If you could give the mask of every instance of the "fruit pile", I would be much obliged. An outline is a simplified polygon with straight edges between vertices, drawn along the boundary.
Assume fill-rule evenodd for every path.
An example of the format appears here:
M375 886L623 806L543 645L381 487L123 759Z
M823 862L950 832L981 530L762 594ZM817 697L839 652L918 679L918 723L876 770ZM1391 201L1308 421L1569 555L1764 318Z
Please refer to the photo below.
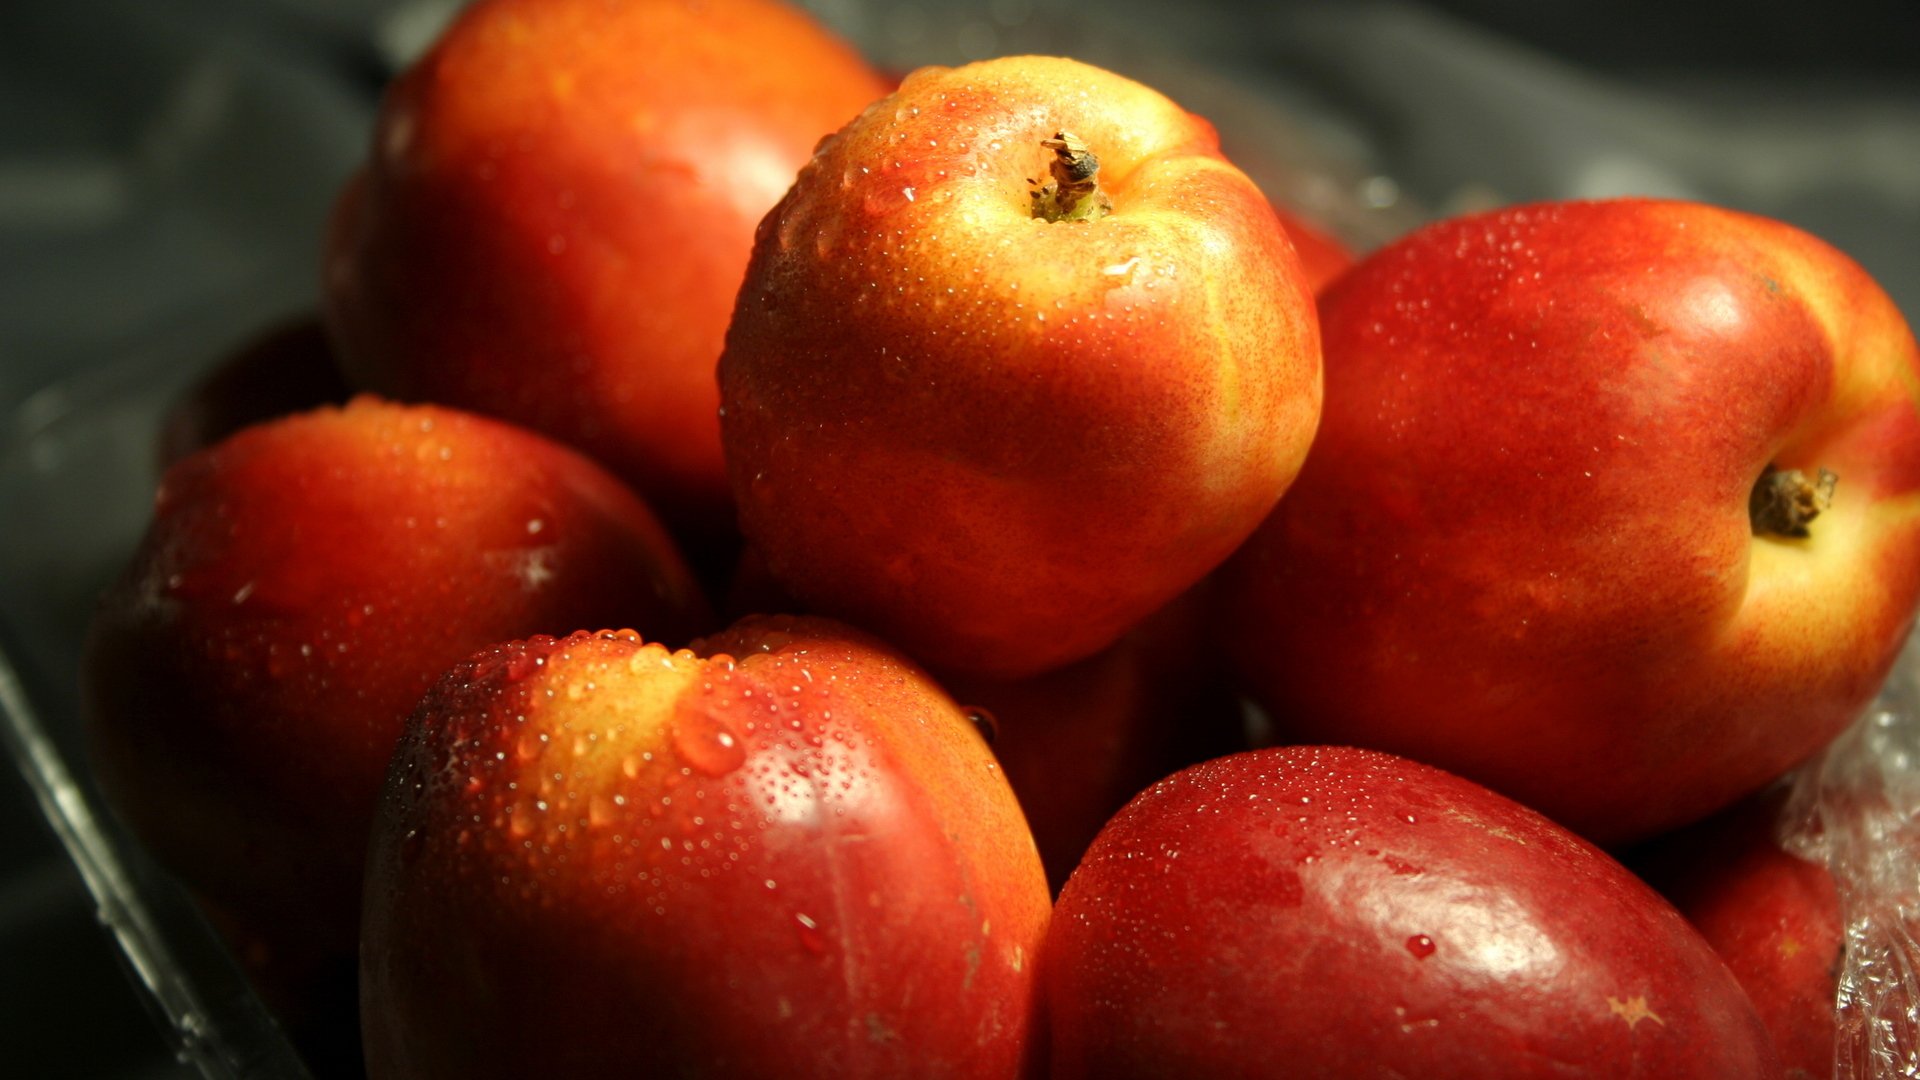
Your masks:
M1266 197L1222 155L1212 127L1146 86L1066 58L1010 57L888 80L780 0L478 0L387 93L366 164L343 192L327 235L322 322L281 331L233 360L172 417L152 527L92 624L83 682L94 769L120 816L194 894L320 1072L381 1077L604 1075L892 1077L1765 1077L1829 1072L1840 914L1831 879L1773 844L1770 785L1845 729L1885 679L1920 604L1920 351L1891 301L1849 258L1788 225L1701 205L1639 199L1526 206L1434 223L1359 260Z

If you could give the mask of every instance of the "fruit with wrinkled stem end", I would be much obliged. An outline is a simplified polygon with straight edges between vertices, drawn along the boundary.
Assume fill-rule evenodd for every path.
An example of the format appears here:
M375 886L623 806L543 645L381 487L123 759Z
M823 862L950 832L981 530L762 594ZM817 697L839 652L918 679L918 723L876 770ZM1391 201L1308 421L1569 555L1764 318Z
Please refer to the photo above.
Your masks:
M452 670L424 700L395 759L368 861L363 1007L370 1075L407 1078L625 1074L811 1077L1016 1077L1040 1052L1037 978L1050 901L1032 840L988 749L951 699L911 664L874 639L823 619L753 618L680 652L611 631L501 645Z
M1906 637L1920 596L1920 352L1894 304L1859 266L1821 241L1777 221L1680 201L1625 200L1522 207L1435 224L1372 254L1321 297L1329 403L1311 456L1293 490L1223 573L1223 642L1290 741L1351 741L1432 762L1492 786L1605 844L1630 842L1699 818L1759 788L1840 732L1869 701Z
M1285 490L1306 452L1321 401L1316 321L1297 257L1266 198L1220 154L1212 128L1147 87L1072 60L1019 56L950 69L923 69L826 142L761 227L721 360L722 434L742 526L777 581L812 608L870 627L935 669L1012 679L1092 655L1198 580L1232 551Z
M1224 757L1181 772L1144 791L1106 826L1062 892L1047 945L1053 1080L1206 1077L1421 1077L1436 1080L1752 1080L1781 1074L1767 1031L1724 964L1671 906L1607 855L1529 809L1438 769L1351 747L1289 747Z
M347 404L259 424L178 462L165 474L147 534L92 619L83 661L82 705L94 773L110 803L139 839L213 911L269 997L298 1030L309 1012L324 1027L334 1003L315 1000L339 977L349 1006L366 835L389 758L407 714L442 671L477 648L504 639L620 620L672 639L706 630L706 609L679 555L647 508L610 474L577 453L519 428L438 407L403 407L361 397Z
M633 484L689 544L732 532L713 372L757 222L785 191L817 141L885 92L885 83L845 44L783 0L626 0L484 0L471 5L386 94L366 166L343 192L331 221L326 258L326 316L345 369L359 387L402 398L436 401L506 418L586 450Z

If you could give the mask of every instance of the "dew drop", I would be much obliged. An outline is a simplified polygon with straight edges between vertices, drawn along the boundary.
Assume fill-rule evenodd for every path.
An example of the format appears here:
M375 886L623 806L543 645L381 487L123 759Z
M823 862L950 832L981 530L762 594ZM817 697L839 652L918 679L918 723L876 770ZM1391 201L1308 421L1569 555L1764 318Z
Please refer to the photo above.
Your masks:
M520 652L510 660L505 669L505 677L509 683L516 683L525 679L539 670L542 664L540 659L526 652Z
M723 721L697 708L683 708L675 719L673 741L676 752L687 765L707 776L720 777L732 772L744 762L746 751L738 736Z
M999 721L991 711L977 706L967 706L964 710L965 717L988 745L995 744L999 731Z
M796 912L794 918L797 937L801 946L814 955L824 955L828 949L824 934L820 931L815 920L806 914Z
M1427 934L1416 934L1408 938L1404 944L1407 949L1416 959L1425 959L1433 954L1437 947L1432 939Z

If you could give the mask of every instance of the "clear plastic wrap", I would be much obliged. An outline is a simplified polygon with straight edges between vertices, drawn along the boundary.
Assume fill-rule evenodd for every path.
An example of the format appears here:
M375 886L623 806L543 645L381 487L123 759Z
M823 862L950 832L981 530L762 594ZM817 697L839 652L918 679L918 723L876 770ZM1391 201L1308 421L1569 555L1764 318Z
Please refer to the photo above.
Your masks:
M1877 701L1857 723L1796 774L1781 820L1782 841L1788 850L1825 865L1837 884L1845 927L1845 957L1838 977L1834 1080L1876 1080L1920 1076L1920 636L1911 639Z

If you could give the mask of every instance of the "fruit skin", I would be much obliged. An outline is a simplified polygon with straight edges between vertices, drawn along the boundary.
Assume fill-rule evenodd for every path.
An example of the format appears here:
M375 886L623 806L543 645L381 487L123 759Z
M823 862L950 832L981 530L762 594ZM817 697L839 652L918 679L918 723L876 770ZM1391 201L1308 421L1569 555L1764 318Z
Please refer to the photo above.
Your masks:
M584 449L632 483L678 531L703 538L732 528L719 441L714 368L758 220L780 198L817 141L885 92L885 85L847 45L780 0L720 0L694 5L667 0L483 0L467 8L429 52L388 89L365 168L344 189L330 223L325 260L325 313L344 368L357 386L391 396L435 401L509 419Z
M1784 793L1778 790L1745 801L1696 825L1661 838L1632 854L1627 863L1675 906L1721 956L1753 1002L1780 1054L1787 1080L1811 1080L1834 1075L1838 980L1845 958L1845 925L1838 885L1826 866L1787 852L1777 838Z
M992 748L1027 817L1052 888L1056 894L1105 823L1139 791L1181 768L1246 747L1240 705L1222 659L1209 646L1205 626L1208 613L1197 592L1189 591L1093 657L1041 674L1007 681L952 674L941 681L963 706L983 713L993 733Z
M1018 57L917 72L827 142L761 226L721 361L722 435L742 527L783 586L815 608L868 627L934 668L1010 679L1088 657L1195 582L1239 544L1288 485L1309 443L1321 398L1316 321L1297 258L1265 197L1220 155L1212 128L1142 85L1067 59ZM1050 222L1034 216L1030 178L1047 177L1051 152L1040 143L1066 130L1095 153L1113 211L1099 220Z
M498 646L453 670L424 700L395 759L368 863L363 1009L370 1076L672 1075L817 1077L1020 1076L1039 1063L1038 960L1051 905L1032 840L987 748L948 696L888 646L825 619L751 618L678 654L629 633L604 632Z
M1305 279L1310 289L1316 296L1355 263L1356 255L1343 241L1285 205L1275 204L1276 215L1285 228L1300 260Z
M1223 659L1209 642L1205 624L1211 613L1201 590L1195 588L1152 615L1095 656L1037 675L1012 680L932 672L987 740L1024 812L1053 892L1057 892L1105 822L1134 795L1154 781L1188 765L1247 747L1241 705ZM738 618L752 612L802 612L806 610L769 578L755 549L747 548L738 563L724 609Z
M303 1009L301 981L324 978L354 954L367 832L392 749L410 709L444 669L486 644L532 633L624 621L671 639L705 630L706 610L678 554L646 507L610 474L572 451L509 425L435 407L403 407L366 398L257 426L179 462L163 478L149 531L94 615L83 656L82 704L94 771L112 806L143 843L212 909L275 999Z
M1047 982L1055 1080L1176 1076L1333 1078L1406 1076L1442 1078L1752 1078L1780 1074L1764 1028L1725 966L1672 908L1604 853L1520 805L1437 769L1367 750L1288 746L1216 759L1156 783L1110 822L1062 892L1048 944Z
M156 457L162 469L253 424L327 405L344 404L352 395L336 365L324 329L317 316L300 316L283 321L262 331L205 373L169 408L162 421Z
M1920 589L1920 356L1894 305L1856 263L1808 234L1763 218L1681 202L1623 200L1524 207L1435 224L1371 255L1321 297L1329 402L1310 460L1288 496L1223 573L1222 639L1253 691L1285 726L1289 740L1366 744L1446 767L1503 791L1605 844L1625 843L1701 817L1760 787L1838 733L1869 700L1909 628ZM1833 502L1802 541L1752 535L1749 492L1768 464L1839 474Z

